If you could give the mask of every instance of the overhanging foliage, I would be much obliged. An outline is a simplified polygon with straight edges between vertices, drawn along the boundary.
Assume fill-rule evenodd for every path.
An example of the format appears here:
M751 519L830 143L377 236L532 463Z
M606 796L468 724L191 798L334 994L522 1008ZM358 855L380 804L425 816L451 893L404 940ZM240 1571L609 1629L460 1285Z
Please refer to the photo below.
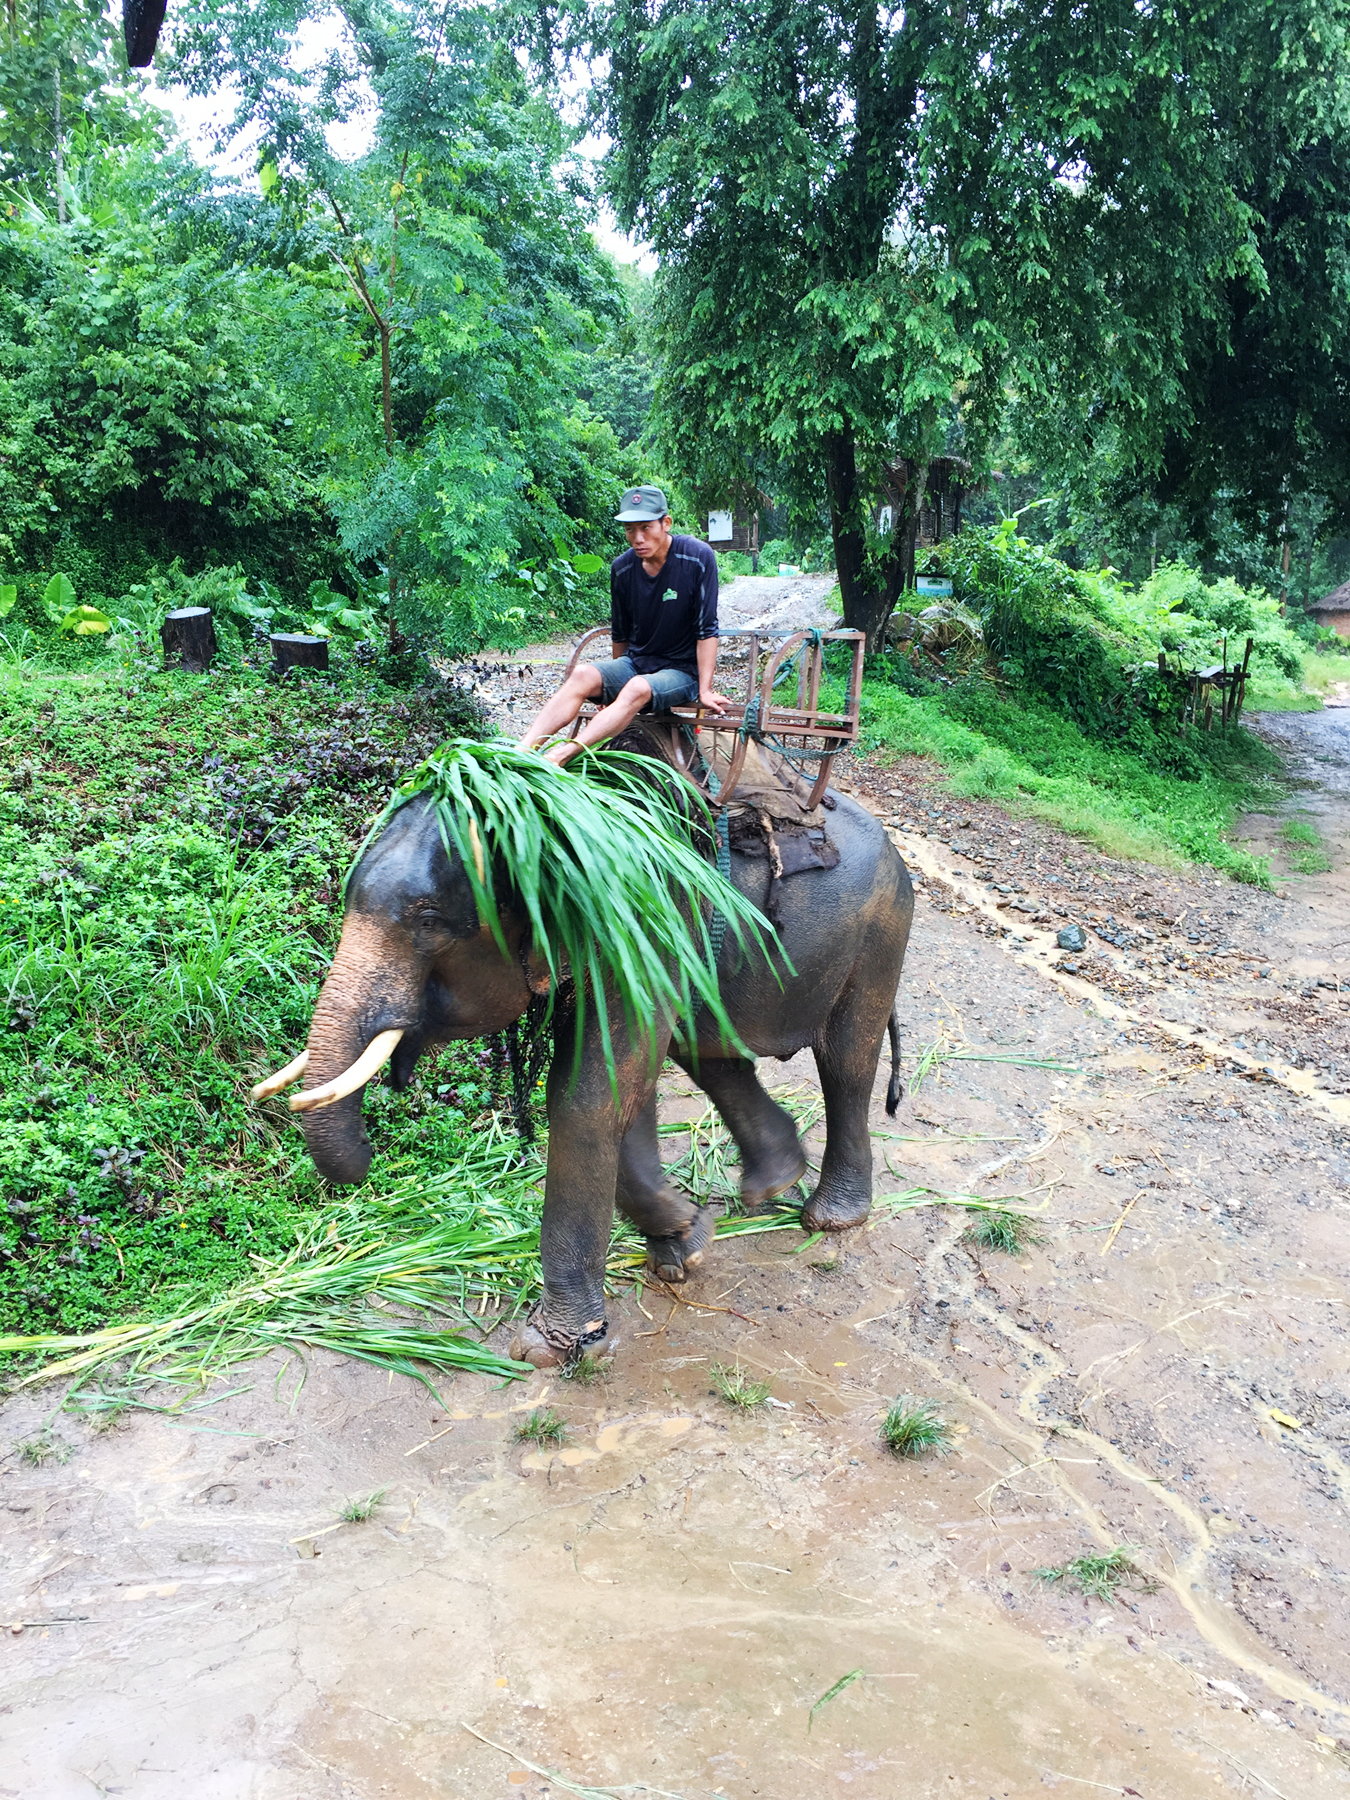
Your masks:
M383 818L422 794L431 798L444 841L463 863L481 917L505 952L502 912L507 905L522 909L551 976L550 1002L569 974L576 989L575 1045L580 1053L589 994L612 1075L614 1052L603 993L615 996L629 1031L641 1040L658 1020L687 1026L699 1005L706 1008L728 1042L739 1044L719 992L709 932L711 912L720 913L734 937L769 956L778 942L773 928L694 845L691 835L703 802L674 772L651 759L612 749L584 752L565 770L505 739L484 743L461 739L446 746L401 783Z

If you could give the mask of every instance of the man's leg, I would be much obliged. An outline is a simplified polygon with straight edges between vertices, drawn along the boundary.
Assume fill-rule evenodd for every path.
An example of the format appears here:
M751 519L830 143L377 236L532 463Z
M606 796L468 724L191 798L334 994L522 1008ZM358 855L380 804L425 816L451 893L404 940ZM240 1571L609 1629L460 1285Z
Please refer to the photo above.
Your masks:
M576 718L585 701L601 695L603 685L601 672L596 664L581 664L541 709L520 740L522 748L532 748L550 738Z
M562 766L583 748L606 741L627 728L652 698L652 687L644 677L637 676L627 682L614 701L602 709L577 735L575 739L554 745L544 754Z

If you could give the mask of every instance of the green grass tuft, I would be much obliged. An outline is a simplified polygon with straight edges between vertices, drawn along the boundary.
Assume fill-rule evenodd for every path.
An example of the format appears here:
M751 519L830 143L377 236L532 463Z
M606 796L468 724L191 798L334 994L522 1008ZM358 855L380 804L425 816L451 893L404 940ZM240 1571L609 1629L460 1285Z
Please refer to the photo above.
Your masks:
M383 1499L388 1490L381 1487L362 1498L352 1498L347 1500L339 1511L338 1516L343 1522L356 1523L368 1521Z
M516 1442L533 1443L540 1446L563 1444L569 1435L567 1425L561 1416L551 1408L544 1409L536 1408L514 1429Z
M1301 820L1290 820L1281 827L1280 836L1291 847L1289 861L1294 871L1307 876L1328 872L1333 865L1324 843L1315 827Z
M1039 1568L1035 1572L1037 1578L1049 1584L1064 1582L1086 1597L1113 1604L1118 1589L1123 1588L1147 1594L1157 1591L1157 1583L1141 1571L1134 1562L1132 1547L1122 1545L1103 1555L1084 1555L1062 1565Z
M612 1358L598 1356L590 1352L584 1352L567 1363L559 1372L562 1379L585 1386L606 1382L612 1377Z
M916 1457L926 1454L946 1454L952 1447L952 1432L950 1424L943 1418L934 1402L906 1395L892 1402L883 1419L879 1434L888 1449L897 1456Z
M1329 872L1333 866L1330 858L1322 847L1299 850L1293 853L1289 859L1295 872L1309 876Z
M747 1411L761 1408L768 1401L771 1391L769 1384L754 1381L739 1367L713 1363L709 1372L714 1392L728 1405Z
M73 1446L55 1436L50 1430L44 1429L29 1439L17 1443L14 1448L21 1462L30 1466L38 1467L51 1463L63 1464L68 1461L73 1453Z
M1015 1257L1022 1255L1029 1247L1045 1243L1045 1235L1025 1216L1009 1210L992 1210L980 1214L963 1235L965 1241L975 1247L997 1251Z

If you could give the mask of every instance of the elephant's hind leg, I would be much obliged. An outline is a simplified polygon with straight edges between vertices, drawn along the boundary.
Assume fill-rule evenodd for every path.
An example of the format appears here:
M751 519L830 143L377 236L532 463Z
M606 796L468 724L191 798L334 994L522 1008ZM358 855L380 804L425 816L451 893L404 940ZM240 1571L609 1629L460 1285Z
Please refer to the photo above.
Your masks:
M756 1075L754 1063L748 1059L703 1057L695 1064L672 1051L673 1056L713 1102L736 1142L742 1161L741 1206L747 1212L755 1212L797 1184L807 1173L807 1161L791 1115L765 1092Z
M712 1209L697 1205L668 1183L659 1153L656 1095L654 1091L620 1144L616 1196L619 1209L647 1238L648 1266L659 1279L673 1283L683 1282L688 1271L699 1267L716 1228Z
M827 1136L819 1183L803 1209L802 1224L808 1230L841 1231L863 1223L871 1208L874 1157L868 1116L883 1036L886 1029L899 976L898 958L894 979L854 981L836 1003L825 1030L814 1049L825 1104Z

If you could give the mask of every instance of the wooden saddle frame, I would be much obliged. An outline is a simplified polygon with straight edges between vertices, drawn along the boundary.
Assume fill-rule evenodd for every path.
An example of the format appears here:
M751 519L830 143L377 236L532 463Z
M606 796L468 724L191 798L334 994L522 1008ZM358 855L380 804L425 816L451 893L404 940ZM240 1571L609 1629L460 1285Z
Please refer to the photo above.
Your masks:
M673 735L679 770L714 808L721 809L731 801L743 769L749 741L764 742L794 764L809 761L818 763L806 805L817 806L827 787L835 757L858 741L865 634L859 631L764 631L751 629L723 632L722 638L747 641L745 696L717 715L699 705L672 707L669 716L688 728ZM843 713L824 712L818 707L826 643L848 643L852 650L846 709ZM734 733L736 741L720 785L696 749L700 729ZM573 649L563 679L572 675L588 645L611 634L606 626L586 632ZM775 686L789 675L796 662L796 702L787 706L774 701ZM584 707L565 735L570 739L599 708Z

